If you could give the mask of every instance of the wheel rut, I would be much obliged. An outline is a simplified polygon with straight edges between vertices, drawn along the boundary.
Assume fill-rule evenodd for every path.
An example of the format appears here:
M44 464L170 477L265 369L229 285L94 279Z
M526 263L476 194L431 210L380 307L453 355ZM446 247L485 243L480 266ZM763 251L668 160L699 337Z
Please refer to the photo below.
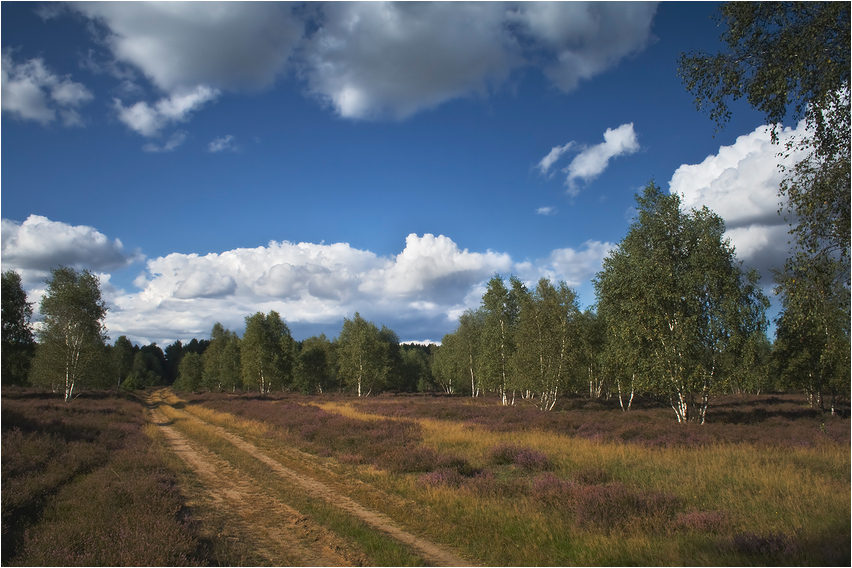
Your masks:
M311 521L286 504L257 489L259 485L243 472L237 472L226 462L179 432L158 407L167 405L185 419L199 422L209 432L226 441L266 465L280 478L304 491L308 495L347 512L408 547L431 566L469 566L469 562L427 539L403 530L388 516L365 507L326 484L283 465L246 439L174 406L166 399L171 393L167 390L160 390L149 396L149 420L160 428L170 447L197 475L214 506L237 513L248 526L249 533L257 537L258 552L274 564L338 566L363 564L366 560L361 553L347 549L344 539Z

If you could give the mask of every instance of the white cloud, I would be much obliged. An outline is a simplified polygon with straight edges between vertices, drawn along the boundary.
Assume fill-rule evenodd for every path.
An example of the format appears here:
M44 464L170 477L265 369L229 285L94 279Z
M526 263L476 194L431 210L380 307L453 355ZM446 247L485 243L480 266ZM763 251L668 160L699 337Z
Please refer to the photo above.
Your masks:
M536 210L536 213L540 215L550 215L555 214L556 210L553 206L544 206L546 207L541 207Z
M13 62L11 50L7 49L2 52L2 92L0 98L1 109L19 119L35 121L45 125L55 120L57 112L66 126L83 126L83 121L76 109L90 101L95 97L83 84L72 81L69 76L61 77L51 72L46 66L42 58L35 58L19 64Z
M758 269L764 277L764 284L770 280L770 269L781 266L788 253L788 224L778 213L781 199L778 192L783 176L778 164L790 166L803 157L799 152L784 158L778 155L787 140L806 134L805 123L801 122L796 129L786 128L779 132L780 144L772 144L768 127L763 126L748 134L738 137L733 145L720 147L718 154L708 156L701 164L679 166L670 180L670 192L681 195L684 209L706 206L725 219L728 237L736 248L738 257L748 265Z
M456 98L487 95L505 85L515 71L533 67L540 68L558 88L568 93L580 83L616 65L620 60L643 50L652 39L650 31L657 3L560 2L556 3L428 3L340 2L297 5L268 2L225 3L187 2L152 3L74 2L71 7L97 22L102 44L108 47L115 61L141 70L158 88L171 95L203 85L228 90L267 88L289 71L305 82L310 93L344 117L360 119L386 117L401 119Z
M613 66L624 57L642 50L647 45L656 4L632 3L612 7L596 3L571 2L550 4L515 2L511 3L332 3L323 7L325 18L317 33L306 42L301 68L313 93L330 104L342 117L369 118L386 115L400 119L452 99L473 95L486 95L504 84L512 72L526 66L540 66L555 85L565 92L575 89L580 80L589 78Z
M123 245L119 239L111 240L92 227L80 225L75 226L53 221L43 216L31 215L22 223L2 218L2 262L3 270L16 269L20 271L24 279L31 281L41 279L48 274L50 269L61 265L100 272L122 268L143 257L138 251L128 254L124 250Z
M138 133L146 137L155 137L159 135L161 130L171 123L187 121L192 113L219 96L220 90L202 85L196 87L192 90L160 99L152 107L142 100L126 108L119 99L114 99L114 106L118 114L119 120Z
M218 137L209 143L208 147L208 151L212 153L216 153L224 151L233 151L237 148L233 145L234 139L234 135L227 135L223 137Z
M540 260L537 264L544 275L554 280L563 280L570 286L578 287L588 282L601 270L603 260L616 245L612 243L589 240L583 243L583 249L566 248L554 250L547 259Z
M184 143L188 135L187 131L179 130L172 134L172 136L161 146L151 143L146 143L143 147L143 151L155 153L160 152L168 152L172 151Z
M584 148L562 172L567 173L566 183L569 195L576 196L579 192L576 183L576 179L582 179L586 184L598 177L606 168L612 158L635 153L640 149L633 127L633 122L622 125L615 129L607 129L604 134L604 142L593 146Z
M572 141L562 146L554 146L551 150L537 165L541 174L546 176L550 168L563 154L574 146L576 142Z

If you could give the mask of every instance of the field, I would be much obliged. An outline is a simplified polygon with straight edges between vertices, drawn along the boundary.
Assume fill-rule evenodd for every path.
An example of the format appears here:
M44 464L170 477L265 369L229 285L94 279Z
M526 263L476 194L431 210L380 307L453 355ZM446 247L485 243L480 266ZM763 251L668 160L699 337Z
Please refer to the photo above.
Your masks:
M733 396L715 399L705 425L678 425L671 410L641 400L631 412L621 412L616 401L564 400L559 411L544 413L525 403L503 408L496 400L414 395L369 397L231 394L175 395L166 389L148 392L146 400L89 394L67 405L54 396L29 390L3 388L3 565L128 565L850 565L850 420L815 413L797 395Z

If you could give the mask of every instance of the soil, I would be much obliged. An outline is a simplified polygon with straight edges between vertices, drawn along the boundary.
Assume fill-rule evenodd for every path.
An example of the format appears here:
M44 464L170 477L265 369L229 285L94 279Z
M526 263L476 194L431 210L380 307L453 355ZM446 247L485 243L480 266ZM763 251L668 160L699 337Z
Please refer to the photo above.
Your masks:
M387 516L362 505L323 482L284 466L251 442L182 410L169 390L162 388L148 397L148 417L161 431L169 447L192 471L197 481L185 488L189 506L198 501L215 510L216 517L228 519L229 528L241 538L249 540L252 552L267 560L271 565L322 566L360 566L370 562L363 552L344 538L316 523L264 489L262 481L253 479L251 473L238 470L196 440L191 440L178 431L159 408L167 404L184 419L200 423L206 432L226 441L270 467L273 473L310 496L347 512L403 544L431 566L466 566L470 563L430 541L402 529ZM300 453L291 448L289 452Z

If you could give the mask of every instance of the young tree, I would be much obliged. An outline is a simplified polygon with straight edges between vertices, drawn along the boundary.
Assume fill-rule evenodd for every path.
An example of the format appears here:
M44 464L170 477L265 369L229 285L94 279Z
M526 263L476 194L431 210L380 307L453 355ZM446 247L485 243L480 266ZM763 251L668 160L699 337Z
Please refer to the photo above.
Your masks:
M241 369L244 386L250 389L256 388L263 394L270 392L274 388L281 388L292 382L293 361L290 343L292 339L289 328L277 312L271 310L267 316L260 312L246 318L246 330L240 344Z
M788 275L785 284L793 293L784 296L783 311L778 320L773 358L782 380L786 386L804 390L811 405L835 413L838 402L850 400L850 346L849 289L836 284L836 273L820 273L812 270L807 274Z
M512 276L513 291L508 290L500 276L496 275L487 283L487 289L482 299L482 307L484 318L481 336L480 364L478 366L481 371L483 382L487 388L497 391L501 396L502 404L509 405L508 390L514 388L509 362L515 350L514 336L519 310L519 287L514 283L518 280ZM514 393L510 403L514 404Z
M371 322L366 321L356 312L353 319L345 319L341 332L337 340L338 368L340 379L351 388L354 388L359 396L367 396L384 388L392 371L392 363L389 354L390 350L379 329Z
M103 322L107 309L101 297L98 277L85 269L81 274L66 266L51 270L51 276L47 281L47 288L40 304L40 311L43 317L42 326L38 333L39 343L33 363L33 384L64 391L66 402L71 400L75 388L81 388L101 386L108 381L105 341L108 340Z
M668 397L679 422L704 421L710 394L723 385L724 375L721 354L731 347L731 337L766 329L765 309L768 302L754 283L755 273L745 274L735 260L733 248L723 237L725 223L706 207L686 214L680 210L680 198L676 195L666 195L652 181L637 199L638 215L625 238L605 260L595 282L599 305L609 325L614 327L613 339L629 345L625 350L652 391Z
M2 273L2 359L2 370L0 374L3 384L25 385L27 381L31 362L35 348L34 336L30 322L32 314L32 304L27 301L27 296L22 286L20 274L13 271L7 271Z

